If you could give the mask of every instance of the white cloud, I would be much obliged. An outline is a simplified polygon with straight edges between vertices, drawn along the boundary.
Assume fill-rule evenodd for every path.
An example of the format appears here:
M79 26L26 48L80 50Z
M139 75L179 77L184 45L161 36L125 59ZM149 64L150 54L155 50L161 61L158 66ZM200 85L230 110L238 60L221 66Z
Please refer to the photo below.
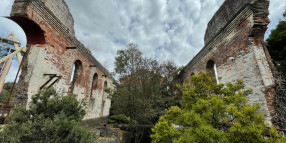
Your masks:
M114 64L114 60L117 50L124 49L128 43L133 42L139 45L144 55L150 56L162 60L172 59L178 65L186 65L204 45L204 35L207 24L216 11L225 0L137 0L66 0L68 5L74 18L76 35L80 41L86 45L92 52L96 59L98 59L108 70L113 71ZM269 28L266 34L266 38L269 34L269 31L275 27L280 19L285 8L285 1L277 0L270 0L270 13L269 17L272 22L269 24ZM10 0L2 0L1 5L3 8L8 7ZM0 33L3 28L2 22L0 28ZM0 14L5 13L1 9Z
M265 35L265 39L267 39L272 29L276 28L276 26L283 17L282 15L283 13L286 9L286 1L284 0L271 0L270 3L269 14L270 12L269 17L270 21L271 19L270 25L269 23L268 28Z
M0 36L2 37L6 37L8 34L13 33L14 33L15 37L21 42L21 46L26 46L27 41L26 36L24 32L21 27L11 20L3 17L0 17Z
M84 0L81 1L71 0L67 2L75 20L76 34L91 51L100 62L108 64L109 70L113 70L114 57L116 56L116 51L124 48L128 43L133 42L139 45L144 55L154 57L160 60L164 60L173 59L177 65L186 65L192 58L203 46L203 40L204 34L208 21L223 2L223 0L213 0L209 1L203 0L184 0L180 1L174 0L139 0L129 0L107 1L96 0L92 1ZM89 36L84 36L87 32Z
M11 0L1 0L1 4L0 15L3 16L9 16L11 9L11 5L12 7L13 1Z

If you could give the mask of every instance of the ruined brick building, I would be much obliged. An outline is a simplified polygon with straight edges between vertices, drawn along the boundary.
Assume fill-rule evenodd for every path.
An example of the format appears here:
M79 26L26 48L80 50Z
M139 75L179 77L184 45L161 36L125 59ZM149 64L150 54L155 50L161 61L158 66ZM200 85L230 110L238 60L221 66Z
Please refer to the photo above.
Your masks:
M78 100L85 100L87 104L87 114L84 119L90 119L108 116L111 102L104 89L110 88L114 88L113 84L114 80L107 70L94 58L89 50L75 38L74 31L74 21L64 0L15 0L12 10L10 18L21 26L25 32L27 37L28 50L23 58L22 73L17 88L17 95L14 99L14 104L27 105L31 100L31 96L40 90L45 87L53 86L58 92L69 93L73 93L78 95ZM180 73L180 78L187 83L192 74L197 74L202 70L211 70L217 78L217 83L233 82L238 79L243 79L246 87L253 89L253 94L249 96L251 103L259 103L262 107L261 111L266 115L267 122L271 122L276 113L274 101L275 93L275 82L271 68L272 64L271 59L264 44L264 35L269 22L268 15L269 0L226 0L215 14L209 23L205 35L205 46L188 64ZM74 66L74 75L72 76L73 70Z
M253 89L253 94L249 96L250 100L250 103L259 103L261 106L261 111L265 114L267 122L271 124L272 119L275 114L274 105L274 101L275 83L271 69L272 62L264 43L264 35L269 22L268 15L269 0L225 0L225 1L209 22L205 35L204 42L205 40L205 45L201 51L194 57L180 73L180 77L183 81L187 82L192 74L197 74L202 70L211 70L215 74L218 83L234 82L238 79L243 79L246 87Z
M87 104L86 115L84 119L93 119L108 116L111 102L105 89L113 88L114 80L110 74L92 55L89 49L85 48L83 44L76 39L74 32L74 21L64 0L15 0L11 13L9 18L21 26L27 37L27 45L28 49L23 59L20 78L17 87L17 93L13 100L16 105L29 105L31 100L31 96L35 94L40 90L47 87L53 86L57 92L60 92L64 94L69 93L77 94L78 101L85 100Z

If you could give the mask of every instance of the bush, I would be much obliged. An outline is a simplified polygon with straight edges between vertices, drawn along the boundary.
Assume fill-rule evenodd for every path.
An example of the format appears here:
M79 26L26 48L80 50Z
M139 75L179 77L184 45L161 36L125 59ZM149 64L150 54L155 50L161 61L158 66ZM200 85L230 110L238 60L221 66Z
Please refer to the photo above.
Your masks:
M0 103L6 103L8 99L10 92L11 89L13 84L12 82L8 82L6 83L5 83L2 90L0 94ZM12 98L9 100L12 101ZM12 96L13 98L13 94L12 92Z
M118 114L116 115L110 116L110 117L109 123L113 123L122 124L120 123L125 124L129 124L130 122L130 117L128 117L123 114Z
M24 107L19 106L14 109L9 119L9 124L5 126L3 131L0 134L1 142L24 143L28 143L55 142L67 143L74 142L90 142L90 143L95 141L95 133L89 131L85 129L80 126L80 122L83 118L85 114L83 102L78 102L75 95L60 96L53 90L44 90L46 91L40 92L32 97L32 102L28 109Z
M265 120L264 116L259 110L259 105L256 104L252 105L247 104L248 100L247 95L251 94L251 90L245 90L243 82L239 79L236 83L216 84L216 80L215 77L209 77L208 74L202 72L198 75L191 76L191 83L180 86L183 96L181 107L173 106L166 110L166 114L160 117L159 121L152 130L154 132L151 136L153 142L167 143L170 142L246 142L244 143L253 142L282 142L286 140L278 135L278 134L273 126L269 132ZM266 140L265 135L271 136Z

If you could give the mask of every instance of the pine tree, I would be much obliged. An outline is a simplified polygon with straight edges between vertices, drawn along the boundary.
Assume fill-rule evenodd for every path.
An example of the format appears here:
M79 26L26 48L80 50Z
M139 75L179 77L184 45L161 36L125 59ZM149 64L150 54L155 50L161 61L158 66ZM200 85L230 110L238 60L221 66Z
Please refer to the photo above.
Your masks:
M283 15L284 16L284 20L281 20L275 29L272 30L271 33L268 38L267 41L268 42L267 47L277 69L285 76L286 76L286 37L286 10Z
M253 142L282 142L283 139L278 135L274 127L269 132L263 114L259 110L259 104L249 105L247 95L251 94L251 90L246 90L242 81L240 79L234 83L220 84L216 84L216 78L208 76L208 74L202 72L198 75L191 76L190 84L184 84L180 87L183 97L180 107L174 106L166 110L166 114L160 117L159 121L152 130L154 132L151 136L153 142L167 143L192 142L204 143L211 142L246 142L244 143ZM269 140L263 137L270 135Z

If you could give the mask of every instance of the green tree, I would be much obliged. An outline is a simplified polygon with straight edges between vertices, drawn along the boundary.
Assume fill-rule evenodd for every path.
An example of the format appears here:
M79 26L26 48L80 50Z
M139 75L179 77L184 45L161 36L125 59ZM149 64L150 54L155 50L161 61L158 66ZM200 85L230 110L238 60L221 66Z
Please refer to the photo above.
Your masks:
M286 75L286 37L286 10L283 15L284 16L284 20L281 20L275 29L272 30L270 36L269 34L269 38L267 40L268 43L267 47L277 69L284 74L285 77Z
M112 96L112 101L111 112L113 121L119 121L125 118L125 121L128 121L130 126L134 126L135 130L132 131L133 142L138 142L142 141L142 132L136 127L144 125L154 125L158 120L160 116L164 113L164 109L173 105L176 105L178 100L176 96L173 95L173 90L171 81L178 72L178 68L171 62L163 62L161 63L154 59L150 58L143 57L142 53L138 50L138 45L133 44L129 44L125 50L118 50L115 65L115 70L120 79L120 84L118 84Z
M259 104L251 105L247 104L248 100L246 96L250 94L252 90L245 90L243 82L240 80L234 83L220 84L216 84L216 78L208 76L208 74L202 72L198 75L191 76L190 84L184 84L180 86L183 96L181 103L181 107L173 106L166 111L166 114L160 117L159 121L152 130L154 132L151 136L153 142L175 143L184 142L196 142L200 143L211 142L238 142L242 143L255 142L282 142L286 140L281 138L273 127L268 131L265 122L264 115L259 110ZM267 131L270 136L268 140L262 136L267 134Z
M6 103L8 99L10 92L11 89L13 84L12 82L8 82L6 83L5 83L2 90L0 94L0 103ZM11 98L10 101L12 101ZM13 98L13 93L12 96Z
M275 68L273 71L273 73L275 80L276 85L275 90L275 109L276 115L273 119L273 123L281 128L285 128L286 126L286 122L284 114L286 110L285 109L286 102L285 98L286 90L286 10L283 15L284 19L280 21L276 28L277 29L272 30L267 41L268 42L267 47L272 59L275 66Z
M8 142L15 143L20 142L27 143L33 142L37 143L56 142L62 143L79 142L95 142L95 136L93 132L90 132L80 126L80 122L83 118L85 114L83 102L78 102L75 95L60 96L53 90L44 90L46 91L40 92L32 97L32 102L28 109L19 106L14 109L11 116L9 118L9 124L6 125L0 135L1 142Z

